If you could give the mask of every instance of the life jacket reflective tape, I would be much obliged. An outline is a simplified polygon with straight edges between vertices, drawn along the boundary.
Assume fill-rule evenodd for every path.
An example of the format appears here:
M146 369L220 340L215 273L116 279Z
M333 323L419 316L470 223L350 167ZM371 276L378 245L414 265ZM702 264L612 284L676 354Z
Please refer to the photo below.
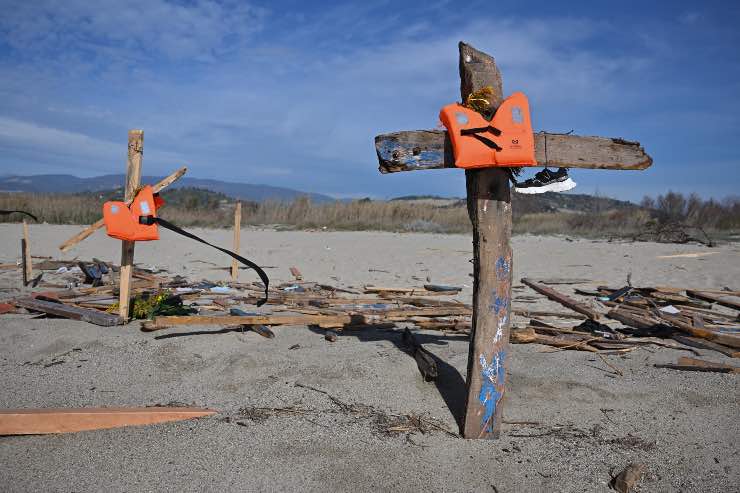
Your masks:
M528 100L524 93L518 92L503 101L490 122L476 111L455 103L443 107L440 113L440 119L447 129L452 144L456 167L467 168L537 166Z
M162 206L164 202L153 190L151 186L146 186L139 191L129 208L124 202L110 201L105 203L103 208L104 212L103 216L107 234L112 237L127 241L150 241L159 239L158 225L174 232L212 247L230 256L256 272L264 285L264 297L257 302L257 306L263 305L268 300L269 278L263 269L251 261L234 252L212 244L193 234L161 218L156 215L157 208Z

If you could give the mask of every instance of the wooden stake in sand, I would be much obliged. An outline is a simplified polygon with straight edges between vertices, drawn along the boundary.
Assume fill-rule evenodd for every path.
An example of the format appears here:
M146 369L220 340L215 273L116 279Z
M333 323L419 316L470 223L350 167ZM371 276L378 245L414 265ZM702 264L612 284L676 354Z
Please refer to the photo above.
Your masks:
M473 228L474 256L474 286L471 342L469 347L466 408L462 435L467 438L492 438L498 436L501 424L506 382L506 370L509 366L508 345L511 313L512 253L510 242L512 215L508 174L504 168L466 169L467 205ZM535 137L536 157L539 163L550 166L609 169L643 169L651 166L652 160L637 143L618 139L537 133ZM375 143L381 173L444 168L454 168L454 158L450 141L444 131L409 131L376 136ZM492 57L462 42L458 45L462 100L466 102L468 95L487 86L493 89L487 109L494 112L503 100L502 77Z
M23 230L22 253L23 282L25 287L33 277L32 274L33 269L30 245L29 228L26 220L24 218L23 223Z
M241 212L241 202L237 201L235 208L234 217L233 249L232 251L238 254L240 247ZM238 275L239 265L236 259L232 259L231 272L231 278L232 282L238 282Z
M126 177L125 196L124 201L129 202L134 200L137 190L140 185L143 148L143 130L130 130L128 136L128 153ZM129 320L129 310L131 286L131 277L133 266L135 242L131 241L122 241L122 253L120 267L120 278L119 315L124 320Z

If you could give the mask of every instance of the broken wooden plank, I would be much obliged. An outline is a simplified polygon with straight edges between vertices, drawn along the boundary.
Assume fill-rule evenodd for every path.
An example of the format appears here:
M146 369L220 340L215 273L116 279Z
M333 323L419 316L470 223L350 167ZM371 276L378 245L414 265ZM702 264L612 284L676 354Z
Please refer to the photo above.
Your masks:
M740 367L693 358L685 357L679 357L677 364L655 364L654 366L658 368L664 368L686 371L713 372L722 373L731 373L736 374L740 373Z
M549 287L526 278L522 278L521 282L544 296L565 306L594 320L598 320L601 316L599 312L583 303L577 301Z
M540 132L534 135L536 159L542 166L560 167L623 170L640 170L648 168L652 163L651 157L645 153L639 142L633 142L618 138L593 137ZM384 134L374 137L380 173L433 169L454 168L454 158L450 141L446 131L436 130L420 130Z
M619 493L629 493L640 480L648 468L645 464L637 463L635 464L630 464L610 481L610 486Z
M156 316L152 321L144 322L142 326L142 331L153 331L178 326L209 325L231 326L252 325L309 325L332 324L344 325L351 324L355 321L363 324L365 319L361 316L339 315L251 315L247 316L229 315L221 316Z
M534 310L522 309L513 309L512 312L515 316L516 315L529 318L534 317L554 317L568 319L587 319L588 317L582 314L578 313L559 312L551 311Z
M715 303L740 311L740 298L733 295L722 295L715 293L711 293L703 291L690 290L686 290L687 295L695 298L713 303Z
M30 298L21 298L12 301L17 306L31 310L70 319L83 321L102 326L114 326L123 324L123 320L118 316L113 314L90 309L81 308L53 302Z
M711 341L693 337L680 335L674 335L673 339L682 344L696 348L713 350L732 358L740 358L740 351Z
M63 243L59 248L62 252L65 252L94 233L97 230L104 226L104 221L102 218L97 221ZM183 176L187 171L187 167L182 167L159 182L153 185L152 188L154 193L159 192L173 183Z
M578 350L592 352L598 352L597 349L588 345L589 339L577 340L567 339L556 336L550 336L542 334L538 334L533 327L527 327L514 330L511 333L511 342L515 344L521 344L536 343L566 349ZM590 338L595 340L600 338Z
M403 333L403 342L409 350L409 351L416 361L419 370L425 381L436 380L438 376L438 370L436 361L430 352L423 348L414 335L407 327Z
M240 233L241 229L242 205L238 200L235 207L234 216L233 246L232 251L238 254L240 249ZM238 277L239 265L236 259L232 259L231 272L231 282L238 282Z
M300 281L304 279L300 271L297 267L292 266L289 270L295 279L296 281Z
M145 407L143 408L61 408L37 409L10 409L0 410L0 435L35 435L40 434L63 433L115 428L129 426L138 426L191 419L212 415L218 411L209 409L181 407Z

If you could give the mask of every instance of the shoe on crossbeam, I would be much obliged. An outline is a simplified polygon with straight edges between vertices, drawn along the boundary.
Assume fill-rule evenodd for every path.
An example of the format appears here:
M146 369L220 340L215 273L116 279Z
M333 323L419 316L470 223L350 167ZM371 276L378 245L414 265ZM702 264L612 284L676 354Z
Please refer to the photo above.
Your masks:
M560 168L556 171L552 171L546 168L535 174L534 178L528 179L522 182L515 182L515 191L519 193L530 194L536 194L548 192L563 192L574 188L576 184L568 175L566 168Z

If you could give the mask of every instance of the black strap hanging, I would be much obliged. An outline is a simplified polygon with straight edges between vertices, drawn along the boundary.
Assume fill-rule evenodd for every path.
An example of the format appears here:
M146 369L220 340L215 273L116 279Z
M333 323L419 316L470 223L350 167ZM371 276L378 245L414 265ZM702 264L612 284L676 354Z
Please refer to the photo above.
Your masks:
M18 213L26 215L30 217L35 221L38 222L38 220L36 216L28 212L20 210L0 210L0 215L9 215L13 213Z
M260 307L267 302L268 298L269 278L262 268L256 264L234 252L212 244L193 234L159 217L147 216L142 216L138 219L140 223L150 225L155 223L174 232L192 239L212 247L230 256L250 268L256 271L264 285L264 297L255 304Z

